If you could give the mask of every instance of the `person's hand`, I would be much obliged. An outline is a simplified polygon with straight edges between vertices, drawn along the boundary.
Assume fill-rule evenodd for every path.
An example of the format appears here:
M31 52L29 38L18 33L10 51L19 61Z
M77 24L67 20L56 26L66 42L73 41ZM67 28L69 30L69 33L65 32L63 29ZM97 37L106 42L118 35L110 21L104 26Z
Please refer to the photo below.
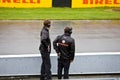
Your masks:
M50 46L48 46L48 52L50 52Z
M57 56L60 56L60 53L57 53Z
M74 60L70 60L70 63L74 62L72 61Z
M60 53L57 53L57 56L59 60L60 58Z

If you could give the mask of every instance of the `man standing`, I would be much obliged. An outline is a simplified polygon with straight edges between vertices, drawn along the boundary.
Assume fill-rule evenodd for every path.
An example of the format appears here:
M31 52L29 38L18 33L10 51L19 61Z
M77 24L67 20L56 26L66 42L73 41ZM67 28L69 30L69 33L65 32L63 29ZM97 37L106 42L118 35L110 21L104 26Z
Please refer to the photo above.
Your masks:
M41 39L41 43L39 48L41 55L42 59L41 70L41 75L40 79L43 80L51 80L51 64L50 57L51 47L51 43L49 35L49 31L51 24L50 20L45 20L43 24L44 25L42 30L40 34Z
M68 27L67 26L64 30L64 34L60 36L59 36L53 41L53 45L55 50L58 55L58 79L62 79L62 71L64 67L64 79L69 79L69 71L70 63L74 60L75 48L75 42L73 38L71 36L72 32L72 28Z

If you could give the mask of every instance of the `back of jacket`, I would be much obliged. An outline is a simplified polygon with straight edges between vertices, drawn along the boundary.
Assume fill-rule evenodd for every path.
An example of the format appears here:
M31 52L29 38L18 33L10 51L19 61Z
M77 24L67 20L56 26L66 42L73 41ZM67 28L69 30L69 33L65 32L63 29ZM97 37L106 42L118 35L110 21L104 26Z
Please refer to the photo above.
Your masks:
M55 39L53 43L54 48L58 54L59 52L60 54L60 58L72 60L74 59L75 49L75 43L73 38L68 34L64 34L64 35L59 36Z

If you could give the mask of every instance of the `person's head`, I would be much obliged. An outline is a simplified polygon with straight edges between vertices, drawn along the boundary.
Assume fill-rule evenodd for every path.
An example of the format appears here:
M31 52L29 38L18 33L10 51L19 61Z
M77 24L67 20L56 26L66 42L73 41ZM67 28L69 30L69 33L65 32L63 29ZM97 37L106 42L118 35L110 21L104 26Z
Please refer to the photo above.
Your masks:
M49 20L44 20L43 25L45 26L43 27L50 28L51 24L51 21Z
M65 27L64 32L64 33L71 34L72 34L72 28L70 27Z

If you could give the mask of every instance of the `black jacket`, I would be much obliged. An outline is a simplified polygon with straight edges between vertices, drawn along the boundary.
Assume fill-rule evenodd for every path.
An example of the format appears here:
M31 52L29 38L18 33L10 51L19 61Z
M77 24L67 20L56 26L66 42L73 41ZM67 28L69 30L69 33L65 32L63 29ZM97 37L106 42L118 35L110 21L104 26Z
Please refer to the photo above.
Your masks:
M72 60L74 60L75 50L75 43L74 39L69 35L71 34L64 34L62 35L57 37L53 42L53 46L57 53L60 53L60 58Z
M41 39L40 43L41 42L39 49L39 50L44 51L46 51L50 53L51 51L51 43L49 35L49 30L44 27L43 28L40 34ZM48 48L49 45L49 50Z

